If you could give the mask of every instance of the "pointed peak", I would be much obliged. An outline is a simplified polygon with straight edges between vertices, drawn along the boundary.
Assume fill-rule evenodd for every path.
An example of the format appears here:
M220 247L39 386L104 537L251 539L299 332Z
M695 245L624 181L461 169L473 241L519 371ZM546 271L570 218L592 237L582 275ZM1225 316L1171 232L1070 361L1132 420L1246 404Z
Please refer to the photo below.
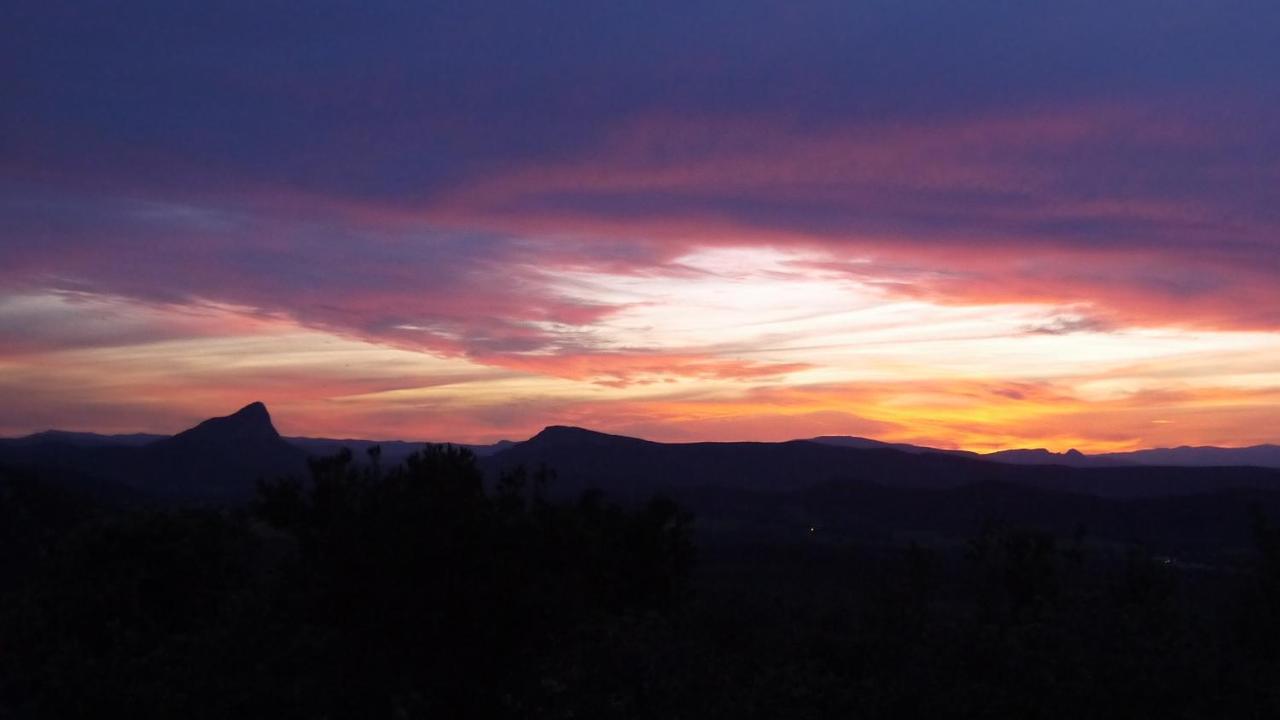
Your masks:
M170 439L172 441L193 442L238 442L272 440L279 440L279 435L274 427L265 403L253 402L230 415L208 419Z
M270 416L266 406L262 401L254 401L227 417L235 418L260 420L263 419L270 423Z
M1065 454L1066 456L1076 458L1084 457L1084 454L1078 450L1074 448L1068 450Z

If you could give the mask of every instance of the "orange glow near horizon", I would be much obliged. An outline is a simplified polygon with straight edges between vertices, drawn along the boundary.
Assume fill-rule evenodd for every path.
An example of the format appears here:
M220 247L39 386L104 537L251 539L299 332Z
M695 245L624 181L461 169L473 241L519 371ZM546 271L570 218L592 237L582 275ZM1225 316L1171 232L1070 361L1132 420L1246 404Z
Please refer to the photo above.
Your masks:
M1076 320L1075 309L1032 303L981 305L934 304L835 273L796 269L814 258L776 250L719 248L689 254L674 275L561 271L550 278L564 298L618 309L568 329L591 340L565 349L460 353L358 336L236 306L149 304L87 293L29 293L0 302L0 319L46 329L0 354L0 388L13 404L0 421L0 435L19 435L52 427L103 432L173 432L256 399L266 401L281 432L288 435L478 442L526 438L548 424L570 424L664 441L783 440L824 435L847 435L981 451L1026 447L1103 452L1185 444L1238 446L1275 441L1280 388L1280 334L1254 331L1206 331L1173 326L1092 328Z

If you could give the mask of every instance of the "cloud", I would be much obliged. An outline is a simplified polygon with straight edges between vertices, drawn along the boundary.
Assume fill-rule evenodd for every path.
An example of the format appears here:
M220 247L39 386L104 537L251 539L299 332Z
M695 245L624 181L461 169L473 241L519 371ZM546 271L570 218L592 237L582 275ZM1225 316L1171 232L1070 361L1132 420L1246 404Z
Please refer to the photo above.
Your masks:
M1233 128L1172 103L1074 106L901 125L856 125L807 131L764 119L639 119L582 158L522 169L465 184L433 205L430 215L443 223L482 225L535 235L565 233L609 242L652 243L674 257L695 247L740 245L804 248L829 255L826 270L839 267L898 291L947 303L1005 302L1092 303L1136 323L1191 322L1207 327L1276 327L1280 273L1277 218L1267 208L1279 198L1257 184L1259 169ZM1241 130L1258 146L1276 145L1267 112L1256 114L1257 126ZM1187 156L1204 157L1203 164L1187 166Z
M575 398L540 404L545 385L508 395L508 403L605 422L604 407L633 427L694 433L761 432L798 396L765 394L726 417L709 408L636 404L634 393L669 384L713 394L853 377L940 383L878 399L891 405L929 394L973 408L1035 408L1040 390L1018 382L1055 377L1065 357L1149 356L1149 328L1230 344L1217 330L1249 336L1232 357L1256 352L1257 335L1280 332L1280 54L1272 36L1280 10L1273 2L1144 0L1082 2L1051 9L1002 3L519 2L506 5L369 3L300 9L236 1L196 8L146 0L107 12L55 2L17 2L0 31L6 62L0 133L0 363L151 346L206 348L205 340L311 334L461 366L336 381L318 395L289 372L234 377L317 413L324 398L376 395L471 373L534 377ZM489 405L450 404L470 435L519 429ZM894 418L816 401L803 426L832 431L828 421L897 423ZM913 419L910 432L1000 444L1003 424L969 432L959 420L930 429ZM55 371L107 393L84 373L26 366L30 397L53 393ZM157 398L175 388L157 363L132 389ZM1142 379L1191 367L1184 350L1150 362ZM1010 372L980 389L938 377ZM228 397L210 381L184 413ZM407 409L349 415L373 427ZM1201 385L1224 374L1209 363L1194 370ZM595 391L617 392L633 405L605 405Z
M807 363L746 361L712 356L687 355L642 351L638 352L583 353L553 355L538 355L524 354L493 358L490 362L508 368L545 375L592 382L622 388L634 383L651 383L674 377L722 380L759 380L779 377L813 367Z
M369 4L299 12L235 2L196 12L145 1L109 14L21 2L3 36L16 61L11 105L25 110L4 115L3 192L5 283L42 287L86 283L91 290L170 302L194 297L279 311L321 327L447 352L540 350L575 341L549 325L588 326L609 317L611 307L583 307L548 290L545 276L564 269L669 274L679 257L708 246L790 247L821 251L835 264L858 258L883 287L941 302L1090 303L1128 323L1273 328L1277 325L1280 98L1270 89L1280 56L1265 29L1278 10L1265 2L1235 2L1212 14L1191 3L1138 0L1046 12L994 3L853 6L834 2L787 9L766 3L702 3L695 8L634 5L518 3L497 13L482 8Z
M1024 331L1028 334L1035 335L1066 335L1084 332L1108 332L1112 326L1104 320L1094 317L1077 317L1063 316L1054 318L1047 323L1030 326Z

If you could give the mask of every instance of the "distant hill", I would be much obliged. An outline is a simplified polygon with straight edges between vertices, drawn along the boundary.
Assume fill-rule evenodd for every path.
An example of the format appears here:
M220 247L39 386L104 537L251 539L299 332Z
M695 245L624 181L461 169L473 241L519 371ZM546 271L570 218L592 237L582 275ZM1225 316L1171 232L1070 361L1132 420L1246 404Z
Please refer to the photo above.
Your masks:
M108 444L104 437L80 434L46 433L0 443L0 463L27 470L53 481L109 498L171 502L236 502L251 498L257 478L306 473L305 453L283 440L275 430L265 405L254 402L231 415L207 420L177 435L141 443Z
M306 470L305 462L298 464L298 452L281 450L278 440L302 452L302 457L321 457L334 455L346 448L359 461L366 461L371 447L381 447L381 461L385 465L397 465L430 443L405 441L371 441L367 439L342 438L280 437L273 426L265 404L254 402L226 418L214 418L174 436L147 433L107 434L47 430L18 438L0 438L0 461L18 459L20 465L58 466L65 471L94 465L82 451L94 448L115 448L151 446L156 456L212 451L222 443L234 443L253 466L264 465L265 470L272 471L278 466L295 474ZM505 439L490 445L453 444L485 457L517 444ZM284 459L283 465L274 460Z
M681 493L704 487L721 487L754 492L791 492L831 482L873 483L881 486L920 489L946 489L993 482L1047 490L1118 498L1197 494L1235 488L1280 489L1280 470L1244 467L1174 467L1140 466L1074 467L1062 464L1020 464L990 461L987 456L912 448L905 450L878 445L855 446L827 441L692 443L665 444L553 425L527 441L485 459L491 474L523 465L530 468L544 465L556 469L560 491L572 494L593 486L622 501L640 500L654 492Z
M379 446L383 465L397 465L428 443L422 442L294 437L280 437L263 402L254 402L227 416L210 419L173 436L149 434L110 435L50 430L14 439L0 439L0 464L35 472L64 484L104 497L185 502L240 501L251 496L257 478L307 474L306 458L334 455L346 447L358 461L366 463L370 447ZM489 445L461 445L482 458L517 444L506 440Z
M1120 455L1108 457L1086 455L1075 449L1071 449L1064 453L1055 453L1046 449L1019 449L1000 451L977 456L988 461L1021 465L1060 465L1079 468L1102 467L1112 467L1139 464Z
M245 497L253 492L252 482L258 478L303 474L306 470L305 453L287 442L278 434L264 404L255 401L229 416L210 419L172 437L156 441L141 448L142 467L136 471L160 481L157 490L162 493L172 488L180 497L189 495L212 499Z
M284 441L300 449L309 457L331 456L345 448L351 451L357 460L365 459L369 449L376 446L381 448L381 461L385 464L397 464L403 462L409 455L422 449L429 441L343 439L304 437L281 437ZM24 447L57 444L81 448L121 446L136 447L167 439L172 436L144 433L109 435L86 432L77 432L57 430L47 430L18 438L0 439L0 447ZM515 445L516 441L502 440L491 444L448 443L470 450L479 457L490 455Z
M907 456L894 450L858 450L804 441L777 443L745 442L716 442L665 444L571 427L551 426L529 440L486 458L485 465L496 473L523 465L530 469L545 465L555 470L557 476L553 490L572 495L590 488L601 488L612 498L626 502L641 501L656 492L678 492L698 487L721 486L747 491L790 492L831 480L850 480L885 469L881 462ZM915 479L927 486L951 486L951 480L918 474Z
M143 433L108 435L86 432L76 432L56 430L47 430L19 438L4 440L0 439L0 443L8 443L14 445L35 445L49 443L61 443L78 447L129 446L133 447L140 446L168 437L164 435Z
M703 538L751 542L852 542L895 545L911 540L955 542L974 537L989 522L1040 528L1068 538L1081 529L1094 539L1123 544L1140 543L1163 552L1200 558L1224 557L1251 544L1253 510L1280 517L1280 471L1259 468L1101 467L999 463L971 454L825 442L667 444L555 425L511 448L482 460L490 479L522 465L532 470L543 464L557 473L548 490L552 497L569 498L593 487L623 505L644 502L655 494L669 495L694 512Z
M1102 454L1094 457L1103 459L1123 461L1137 464L1152 465L1211 467L1218 466L1248 466L1280 468L1280 445L1266 444L1248 447L1234 448L1180 446L1175 448L1162 448L1142 450L1125 453Z
M887 443L866 438L847 436L824 436L812 438L812 442L856 448L890 448L914 454L937 453L969 457L1007 464L1028 465L1063 465L1073 467L1122 467L1138 465L1157 466L1214 467L1248 466L1280 469L1280 445L1261 445L1237 448L1229 448L1205 446L1149 449L1126 452L1089 455L1073 449L1063 453L1057 453L1044 449L1014 449L982 454L967 451L942 449L899 443Z

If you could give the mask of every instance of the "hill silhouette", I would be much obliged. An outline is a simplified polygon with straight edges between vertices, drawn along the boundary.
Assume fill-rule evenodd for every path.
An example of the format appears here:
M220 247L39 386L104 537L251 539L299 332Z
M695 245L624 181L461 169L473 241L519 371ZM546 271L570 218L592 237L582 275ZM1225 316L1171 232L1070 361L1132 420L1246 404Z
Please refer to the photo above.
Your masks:
M168 437L160 434L140 433L108 435L86 432L75 432L51 429L8 440L0 440L0 443L15 445L36 445L48 443L60 443L81 447L104 446L141 446Z
M1079 524L1115 541L1152 540L1173 551L1187 546L1240 545L1244 537L1239 521L1245 503L1280 510L1280 471L1256 467L1188 467L1109 464L1103 457L1038 450L989 455L883 443L863 438L817 438L811 441L662 443L554 424L524 442L471 447L491 488L501 475L550 468L555 478L545 489L556 501L571 501L591 490L627 507L639 507L657 494L671 496L698 514L700 535L771 540L801 537L812 529L825 541L885 541L917 534L962 538L993 516L1062 533ZM264 404L255 401L229 415L210 419L175 435L139 444L138 436L126 436L115 445L107 435L49 432L0 443L0 462L93 496L127 504L243 504L252 497L257 480L306 475L308 461L348 449L357 464L370 462L366 451L377 444L384 469L400 465L426 443L282 438Z
M230 415L208 419L194 427L168 438L161 439L149 445L153 448L173 447L191 451L213 448L222 449L229 443L240 443L251 448L270 445L282 439L272 423L267 407L261 402L253 402Z
M889 448L916 454L931 453L961 456L1009 464L1032 465L1065 465L1075 467L1127 467L1137 465L1199 467L1230 467L1234 466L1280 468L1280 445L1266 444L1243 447L1181 446L1173 448L1155 448L1123 452L1087 454L1074 449L1059 453L1043 448L1021 448L982 453L963 450L944 449L901 443L890 443L855 436L822 436L810 439L814 442L856 448Z
M1111 467L1140 464L1121 455L1109 457L1086 455L1078 450L1071 449L1063 453L1056 453L1043 448L1034 449L1018 449L999 451L979 456L983 459L995 462L1023 465L1061 465L1080 468L1099 467Z
M256 479L287 475L299 475L306 472L306 454L283 440L275 429L265 405L256 401L228 416L209 419L188 430L141 445L111 445L54 435L40 442L23 441L0 444L0 463L37 473L57 483L88 491L96 496L131 502L144 501L195 503L245 502L252 496Z
M1249 545L1250 531L1246 519L1250 506L1280 512L1280 471L1248 467L1081 467L993 462L971 454L801 441L777 443L661 443L554 425L525 442L481 460L491 479L519 468L548 467L556 473L548 492L563 500L591 490L627 505L637 505L657 493L672 497L696 513L701 537L763 542L794 541L898 543L910 537L967 538L992 519L1067 535L1080 526L1095 536L1122 543L1143 541L1169 552L1197 552Z
M763 494L793 493L833 483L873 484L891 488L939 490L991 483L1100 497L1129 498L1203 494L1233 489L1280 490L1280 471L1255 467L1217 467L1210 458L1246 452L1266 461L1269 445L1253 449L1193 448L1148 452L1152 462L1182 457L1197 461L1187 466L1145 464L1129 459L1133 454L1099 456L1025 449L985 455L856 438L828 437L775 443L749 442L662 443L553 424L525 442L466 447L479 456L489 478L520 467L552 467L558 476L552 491L567 497L595 488L619 502L638 504L657 492L680 495L708 489ZM247 498L258 478L305 474L307 457L323 457L348 447L359 462L375 444L383 449L382 460L387 466L399 464L425 443L280 437L263 402L253 402L227 416L209 419L171 437L109 436L51 431L0 443L0 463L41 472L61 482L100 494L184 502L233 502Z
M570 494L595 487L622 501L646 497L653 492L678 493L704 487L724 487L742 491L786 493L834 482L869 483L890 487L921 489L948 489L983 483L1000 483L1044 490L1118 498L1200 494L1230 489L1280 490L1280 470L1251 467L1192 467L1130 466L1076 467L1058 464L1017 464L988 461L987 456L879 446L849 446L829 441L660 443L563 426L550 426L529 440L484 460L492 473L522 465L533 467L545 465L556 469L559 489Z
M233 500L251 497L256 479L301 474L306 470L304 453L282 439L272 423L268 410L262 402L254 402L227 416L209 419L188 430L144 446L138 454L139 468L135 471L153 479L153 486L140 488L178 499L217 500L222 499Z
M1150 465L1215 467L1226 466L1250 466L1280 468L1280 445L1263 444L1253 446L1234 448L1181 446L1173 448L1156 448L1123 453L1116 453L1091 456L1098 459Z

